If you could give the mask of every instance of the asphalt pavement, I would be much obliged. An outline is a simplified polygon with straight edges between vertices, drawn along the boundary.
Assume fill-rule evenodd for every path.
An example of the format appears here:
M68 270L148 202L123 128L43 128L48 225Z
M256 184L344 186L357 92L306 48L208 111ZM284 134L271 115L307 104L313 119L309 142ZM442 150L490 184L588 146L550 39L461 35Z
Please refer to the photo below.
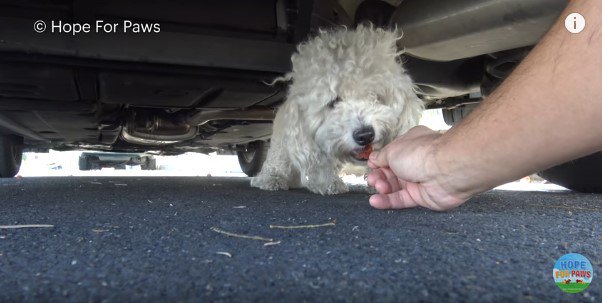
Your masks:
M580 194L568 192L523 192L491 191L478 196L455 210L440 213L421 209L382 211L371 209L367 202L369 196L360 186L347 194L325 197L302 190L267 192L249 187L246 178L185 177L66 177L62 178L29 178L0 180L0 225L45 224L53 226L12 229L0 228L0 301L61 302L250 302L597 302L602 301L602 266L602 195ZM589 289L577 294L563 293L554 283L552 273L556 259L571 251L588 257L594 267L594 277ZM304 228L270 228L270 225L300 226ZM255 237L243 238L225 233Z

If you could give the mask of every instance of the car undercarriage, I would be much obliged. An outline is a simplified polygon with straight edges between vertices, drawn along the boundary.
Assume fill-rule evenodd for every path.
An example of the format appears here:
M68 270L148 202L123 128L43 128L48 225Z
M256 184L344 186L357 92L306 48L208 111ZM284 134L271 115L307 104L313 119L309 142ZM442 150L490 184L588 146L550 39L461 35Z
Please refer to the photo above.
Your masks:
M402 3L374 1L248 1L231 0L174 3L162 1L1 1L0 32L0 122L5 130L24 137L27 149L83 149L124 151L154 151L166 154L176 154L189 151L208 152L269 138L274 111L285 97L285 86L266 84L290 69L290 57L296 45L317 29L368 21L383 26L397 26L404 31L403 45L406 49L406 65L429 107L452 107L477 101L487 85L483 79L489 76L492 83L504 78L512 64L516 64L527 52L524 47L535 43L560 12L565 1L529 1L529 5L521 5L522 1L406 1ZM159 32L77 32L64 26L82 24L119 24L121 20L161 26ZM46 32L38 33L31 27L37 19L49 24ZM484 39L492 42L462 47L468 43ZM506 10L505 19L493 18L499 10ZM454 17L439 21L452 13ZM468 17L472 22L459 22ZM349 17L354 9L355 18Z
M273 82L291 69L290 57L298 44L320 29L344 26L351 28L360 23L369 22L376 26L399 30L403 34L398 44L403 53L402 59L426 108L442 108L446 124L453 125L471 112L472 108L501 83L547 31L567 4L567 0L461 0L447 1L425 0L330 0L322 1L300 0L145 1L53 0L0 0L0 128L1 146L0 177L16 175L22 151L87 150L173 155L190 152L236 151L241 162L255 172L265 157L264 151L269 144L275 112L286 96L287 82ZM255 153L258 159L248 159Z

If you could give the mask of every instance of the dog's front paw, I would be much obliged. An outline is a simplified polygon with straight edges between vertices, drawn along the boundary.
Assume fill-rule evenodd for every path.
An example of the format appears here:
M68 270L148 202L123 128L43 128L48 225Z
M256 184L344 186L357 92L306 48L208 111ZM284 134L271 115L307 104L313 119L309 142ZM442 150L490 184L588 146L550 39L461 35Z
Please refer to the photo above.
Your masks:
M312 182L308 182L306 188L312 192L317 193L323 195L333 195L338 194L345 193L349 191L348 186L340 179L333 180L335 181L324 183Z
M274 175L263 175L261 174L251 179L250 185L253 187L259 188L263 190L277 191L278 190L289 190L288 180L280 176Z

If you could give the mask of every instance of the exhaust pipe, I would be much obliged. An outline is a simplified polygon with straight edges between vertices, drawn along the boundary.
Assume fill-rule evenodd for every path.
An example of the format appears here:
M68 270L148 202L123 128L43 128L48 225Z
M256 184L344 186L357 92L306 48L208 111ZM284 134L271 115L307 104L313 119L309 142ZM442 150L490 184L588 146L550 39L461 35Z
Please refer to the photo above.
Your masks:
M187 119L187 123L191 125L202 125L213 120L239 120L262 121L270 121L274 119L276 113L275 109L266 107L254 107L246 110L204 110L192 115Z
M568 0L449 0L445 1L437 0L404 0L396 9L391 19L390 23L403 31L403 36L397 45L407 53L418 58L435 61L449 61L477 56L500 51L528 46L536 44L554 23L567 4Z
M123 129L121 136L125 141L136 144L145 145L166 145L175 144L184 141L194 139L198 134L198 126L205 124L213 120L238 120L261 121L272 121L275 117L275 110L267 107L253 107L246 110L210 110L196 111L189 116L181 119L171 119L142 111L140 112L132 112L127 124Z

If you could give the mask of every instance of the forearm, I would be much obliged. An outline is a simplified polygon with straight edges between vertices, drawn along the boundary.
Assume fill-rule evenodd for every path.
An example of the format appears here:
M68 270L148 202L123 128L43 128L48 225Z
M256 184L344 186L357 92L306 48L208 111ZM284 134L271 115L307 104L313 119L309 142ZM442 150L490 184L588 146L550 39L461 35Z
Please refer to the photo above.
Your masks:
M444 185L465 193L474 194L570 159L577 158L602 148L602 21L602 5L600 0L583 0L571 2L559 20L542 40L504 83L467 118L440 138L435 146L435 162L440 173L455 179L447 179ZM564 16L571 12L580 12L587 21L586 29L578 34L571 34L564 27Z

